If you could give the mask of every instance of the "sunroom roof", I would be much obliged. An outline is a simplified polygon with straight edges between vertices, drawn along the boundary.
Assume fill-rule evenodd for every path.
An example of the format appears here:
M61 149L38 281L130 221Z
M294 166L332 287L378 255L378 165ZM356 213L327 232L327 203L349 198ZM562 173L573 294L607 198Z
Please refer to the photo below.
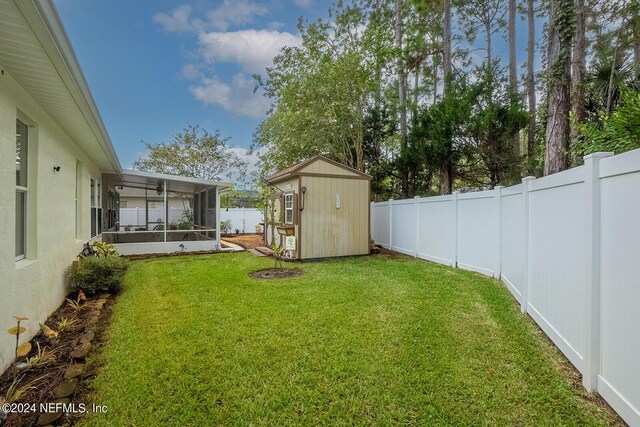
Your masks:
M155 190L162 187L166 181L166 189L168 192L195 193L216 187L222 189L232 187L231 183L215 181L203 180L195 178L178 176L135 170L124 170L122 173L116 174L111 173L105 174L113 185L118 186L138 188L145 188L151 190Z

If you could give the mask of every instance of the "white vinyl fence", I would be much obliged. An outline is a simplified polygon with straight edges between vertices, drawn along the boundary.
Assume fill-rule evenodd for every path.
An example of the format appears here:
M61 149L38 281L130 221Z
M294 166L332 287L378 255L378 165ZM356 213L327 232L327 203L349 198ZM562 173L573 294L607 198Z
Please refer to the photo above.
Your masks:
M640 426L640 149L615 156L602 152L585 157L585 165L539 179L528 177L519 185L487 191L375 203L371 204L372 239L383 247L424 259L477 272L501 279L521 305L522 311L530 315L583 375L583 386L590 391L597 390L630 426Z
M220 216L222 221L229 219L232 223L231 231L239 230L243 233L255 233L262 230L260 223L263 223L263 212L261 209L253 208L220 208ZM257 231L256 226L261 228Z

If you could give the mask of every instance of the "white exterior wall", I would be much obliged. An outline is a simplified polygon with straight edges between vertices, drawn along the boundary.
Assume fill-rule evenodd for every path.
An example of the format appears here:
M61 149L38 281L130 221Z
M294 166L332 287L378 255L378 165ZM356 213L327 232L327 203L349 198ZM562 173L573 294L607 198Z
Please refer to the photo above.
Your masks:
M102 174L94 164L37 104L6 70L0 77L0 293L0 330L4 331L16 324L12 316L20 315L30 317L23 325L27 330L21 342L33 336L38 330L38 323L44 321L61 303L66 295L65 272L82 248L82 242L89 238L90 230L90 177L100 181ZM25 260L15 262L15 205L16 201L15 170L16 119L18 115L34 127L29 128L29 147L27 253ZM14 336L0 332L0 373L12 362L15 342ZM79 202L81 206L80 240L76 240L75 211L76 160L83 164L82 191ZM53 172L53 166L61 166L60 172Z
M630 426L640 426L640 282L640 149L613 157L600 153L585 157L585 165L540 179L526 178L519 185L482 192L372 203L372 237L377 244L425 259L483 273L501 279L521 305L521 310L528 313L582 374L585 388L598 391Z

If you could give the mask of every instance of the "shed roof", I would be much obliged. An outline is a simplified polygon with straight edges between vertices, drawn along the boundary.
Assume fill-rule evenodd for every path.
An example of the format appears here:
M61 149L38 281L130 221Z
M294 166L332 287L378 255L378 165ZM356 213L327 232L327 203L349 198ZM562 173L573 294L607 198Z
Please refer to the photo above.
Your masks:
M332 160L322 155L320 155L307 159L285 168L273 174L266 179L268 183L275 183L292 177L299 176L303 169L308 166L317 161L323 161L339 167L356 175L362 178L371 179L371 176L357 170L353 168Z

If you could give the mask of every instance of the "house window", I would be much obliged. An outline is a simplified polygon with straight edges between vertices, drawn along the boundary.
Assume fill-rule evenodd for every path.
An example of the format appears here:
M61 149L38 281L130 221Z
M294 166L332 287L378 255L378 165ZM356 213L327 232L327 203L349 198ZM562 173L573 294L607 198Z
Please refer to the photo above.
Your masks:
M99 183L94 179L90 179L90 194L91 228L91 237L94 237L101 233L102 223L101 192L101 187Z
M285 201L284 205L285 209L285 224L293 224L293 194L285 194Z
M28 126L19 120L16 123L16 207L15 230L15 251L16 261L25 258L27 242L27 200L28 184L27 180L28 170Z

